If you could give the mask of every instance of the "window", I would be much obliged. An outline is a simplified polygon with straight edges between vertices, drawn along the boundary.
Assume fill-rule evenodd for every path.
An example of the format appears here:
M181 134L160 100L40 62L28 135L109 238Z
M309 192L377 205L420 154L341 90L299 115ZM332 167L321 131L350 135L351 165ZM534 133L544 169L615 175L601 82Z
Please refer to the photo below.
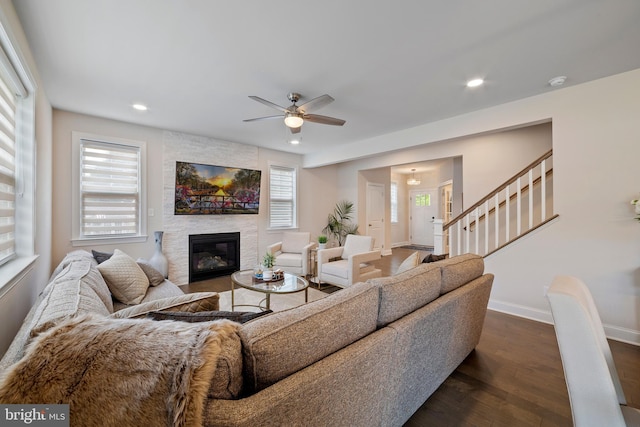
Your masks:
M391 202L391 223L398 223L398 186L397 182L391 182L390 200Z
M269 226L272 228L296 228L296 186L297 176L295 168L271 165L269 171Z
M146 237L144 199L143 195L144 181L145 143L78 133L73 132L74 168L74 187L76 185L74 209L74 242L95 243L96 239L133 239Z
M426 193L428 194L419 194L415 196L415 206L418 207L426 207L431 206L430 194Z
M12 259L20 252L16 240L16 231L20 226L18 213L27 208L32 210L32 206L27 203L22 203L23 209L19 209L21 201L16 199L21 197L25 186L24 181L32 167L21 163L21 158L26 158L32 143L24 139L30 134L23 128L29 125L23 118L21 111L28 109L32 102L25 101L29 94L23 85L3 47L0 51L0 265L6 263ZM25 212L24 219L28 220L32 215ZM25 225L21 228L28 231ZM7 43L3 38L3 46ZM22 250L25 254L30 250Z

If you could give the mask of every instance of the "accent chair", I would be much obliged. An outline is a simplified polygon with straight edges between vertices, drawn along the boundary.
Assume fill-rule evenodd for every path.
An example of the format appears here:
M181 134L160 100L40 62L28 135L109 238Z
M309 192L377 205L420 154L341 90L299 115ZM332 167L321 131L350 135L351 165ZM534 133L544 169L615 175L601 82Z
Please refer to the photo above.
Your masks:
M381 270L376 268L371 262L381 258L381 254L380 250L373 250L374 241L372 236L347 235L344 246L318 250L317 255L317 268L319 283L326 283L335 285L344 288L361 281L365 281L371 278L381 277Z
M281 241L268 246L267 251L275 256L274 268L278 268L289 273L297 275L304 276L310 273L309 258L309 251L316 246L316 242L310 242L310 232L284 232Z
M558 276L553 281L547 294L552 314L569 396L574 425L579 427L586 426L640 426L640 410L626 405L626 400L598 312L591 294L586 285L577 278L569 276Z

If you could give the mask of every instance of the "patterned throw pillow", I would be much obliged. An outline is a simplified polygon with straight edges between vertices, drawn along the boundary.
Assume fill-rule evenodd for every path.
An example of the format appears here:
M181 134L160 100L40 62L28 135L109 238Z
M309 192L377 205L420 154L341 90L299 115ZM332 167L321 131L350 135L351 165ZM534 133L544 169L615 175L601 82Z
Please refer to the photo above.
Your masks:
M149 286L149 280L144 272L136 262L124 252L116 249L111 257L97 266L111 292L116 299L126 304L139 304L143 299Z
M430 254L424 258L422 262L423 263L429 263L439 261L447 258L447 254L438 255Z

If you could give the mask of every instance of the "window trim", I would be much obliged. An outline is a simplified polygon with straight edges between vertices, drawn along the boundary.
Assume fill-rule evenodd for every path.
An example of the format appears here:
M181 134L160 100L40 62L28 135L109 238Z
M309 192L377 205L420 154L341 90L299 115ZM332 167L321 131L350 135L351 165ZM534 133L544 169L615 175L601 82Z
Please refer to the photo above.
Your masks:
M72 236L71 240L72 246L89 246L99 244L116 244L144 242L148 239L147 230L147 210L146 163L147 159L146 150L146 142L73 131L72 132ZM139 211L139 233L135 235L104 237L92 237L82 236L81 229L82 224L81 217L81 208L80 169L81 165L80 153L81 143L83 139L109 144L118 144L138 148L140 152L140 169L139 198L140 202Z
M0 8L0 45L4 53L4 57L1 66L18 80L13 83L22 87L14 88L21 92L22 97L16 108L16 169L15 230L15 255L0 265L0 298L4 295L24 277L34 267L34 263L38 258L35 252L36 218L36 192L35 188L36 176L35 117L35 99L37 88L36 81L28 66L19 44L11 31L11 22Z
M298 202L299 196L298 192L299 186L299 172L297 166L287 165L273 162L269 162L268 167L267 187L268 189L268 225L267 230L270 231L291 230L298 229ZM292 224L289 226L278 227L272 226L271 213L271 174L273 168L287 169L292 171L294 175L293 186L294 186L293 193L293 213Z

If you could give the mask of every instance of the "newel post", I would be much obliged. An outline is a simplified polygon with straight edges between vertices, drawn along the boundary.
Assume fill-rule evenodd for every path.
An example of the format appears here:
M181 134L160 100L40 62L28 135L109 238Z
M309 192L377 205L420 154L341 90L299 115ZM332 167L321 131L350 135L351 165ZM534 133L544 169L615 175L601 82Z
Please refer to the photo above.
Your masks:
M439 255L444 253L444 240L443 223L443 219L433 219L434 235L434 254Z

